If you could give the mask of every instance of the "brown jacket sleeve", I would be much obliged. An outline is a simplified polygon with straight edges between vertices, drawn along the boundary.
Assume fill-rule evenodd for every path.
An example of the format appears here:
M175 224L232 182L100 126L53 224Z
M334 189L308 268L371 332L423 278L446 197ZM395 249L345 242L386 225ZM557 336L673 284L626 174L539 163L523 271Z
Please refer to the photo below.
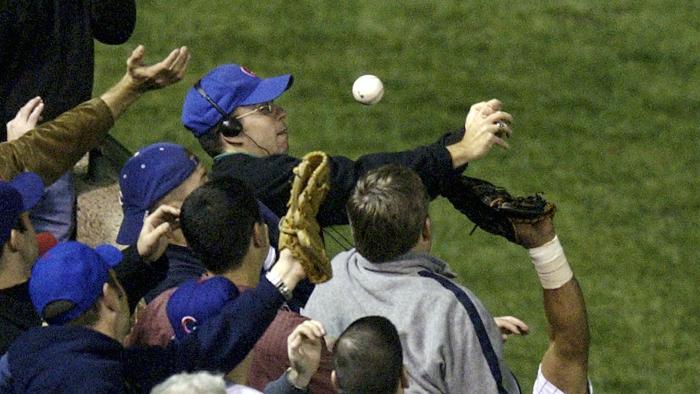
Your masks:
M46 186L51 184L63 174L74 166L86 152L95 147L100 143L114 124L114 120L108 106L99 98L95 98L79 105L72 109L65 112L53 120L42 124L18 139L10 142L0 143L0 179L8 180L25 170L37 173L43 180Z

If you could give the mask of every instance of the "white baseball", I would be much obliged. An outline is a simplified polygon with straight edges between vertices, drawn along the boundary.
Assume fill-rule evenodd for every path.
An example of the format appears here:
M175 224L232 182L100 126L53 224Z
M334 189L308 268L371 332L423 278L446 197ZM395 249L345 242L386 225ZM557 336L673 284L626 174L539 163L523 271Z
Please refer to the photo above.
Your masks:
M355 80L352 87L352 92L356 101L366 105L372 105L377 103L382 99L384 92L383 82L377 77L373 75L363 75Z

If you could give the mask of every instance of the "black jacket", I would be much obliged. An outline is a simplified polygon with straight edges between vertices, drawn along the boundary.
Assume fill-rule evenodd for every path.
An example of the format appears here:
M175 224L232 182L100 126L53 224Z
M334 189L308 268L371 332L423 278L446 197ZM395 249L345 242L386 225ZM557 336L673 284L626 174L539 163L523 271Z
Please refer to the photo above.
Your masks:
M41 96L45 104L43 119L47 121L91 98L94 72L94 38L106 44L120 44L127 41L134 29L136 20L135 0L8 0L0 2L0 106L0 141L6 141L6 124L28 100L36 96Z
M317 218L322 227L348 224L345 205L358 179L370 170L388 164L403 165L416 171L421 178L431 198L437 197L453 177L462 173L465 167L453 169L452 159L446 147L462 139L463 131L445 134L439 140L432 144L401 152L367 154L354 160L341 156L331 156L331 186L329 192L320 208ZM211 174L212 179L234 177L248 182L254 189L256 197L280 217L285 216L291 188L292 170L301 160L287 155L276 155L265 157L256 157L245 154L222 154L215 158Z

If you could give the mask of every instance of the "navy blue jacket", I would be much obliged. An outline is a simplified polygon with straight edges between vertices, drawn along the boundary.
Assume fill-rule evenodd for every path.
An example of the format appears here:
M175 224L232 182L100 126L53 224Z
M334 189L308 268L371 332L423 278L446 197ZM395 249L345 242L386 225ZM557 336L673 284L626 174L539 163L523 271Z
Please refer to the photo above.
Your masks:
M5 353L12 342L23 332L33 327L41 326L41 319L34 309L29 293L28 281L6 289L0 289L0 354ZM168 268L168 259L165 255L155 262L148 264L142 261L135 246L131 246L123 251L124 259L115 270L119 279L126 291L132 312L144 294L165 278L165 274Z
M173 341L166 347L145 347L125 348L113 339L86 327L51 326L31 329L16 340L8 352L9 367L16 393L39 392L96 393L147 392L154 386L172 375L180 372L202 370L227 372L236 366L246 356L274 318L284 300L280 292L264 277L255 289L243 293L225 306L220 315L208 320L195 331L180 341Z

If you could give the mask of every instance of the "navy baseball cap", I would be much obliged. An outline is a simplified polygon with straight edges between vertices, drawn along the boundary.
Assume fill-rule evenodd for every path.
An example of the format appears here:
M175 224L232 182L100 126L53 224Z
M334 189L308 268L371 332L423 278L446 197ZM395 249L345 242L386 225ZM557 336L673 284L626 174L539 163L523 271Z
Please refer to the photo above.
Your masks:
M123 220L116 241L123 245L130 245L136 242L149 209L161 198L184 182L195 170L199 162L198 158L179 144L162 142L153 144L143 148L134 154L125 164L121 171L119 180L120 188L120 201L124 215Z
M271 101L279 97L293 85L293 76L288 74L262 79L245 67L235 64L226 64L213 69L199 81L200 86L219 107L229 114L240 106L252 105ZM223 115L212 106L194 87L189 89L184 101L181 119L183 125L193 133L195 137L200 137L222 120Z
M10 182L0 181L0 248L10 239L12 229L15 225L21 213L25 212L34 207L42 198L44 191L44 185L41 179L37 174L30 172L23 172L14 177Z
M190 333L207 320L219 314L228 301L235 299L239 293L237 288L230 280L220 276L216 276L206 279L192 279L182 283L171 296L166 307L167 316L174 331L176 339L180 340Z
M71 241L59 244L49 250L45 255L38 259L33 268L29 283L29 291L31 299L37 313L41 316L46 306L54 301L70 301L76 305L67 312L46 321L50 324L62 325L78 317L92 307L102 293L103 286L108 280L109 270L118 265L122 258L122 253L113 246L106 244L98 246L94 249L79 242Z

